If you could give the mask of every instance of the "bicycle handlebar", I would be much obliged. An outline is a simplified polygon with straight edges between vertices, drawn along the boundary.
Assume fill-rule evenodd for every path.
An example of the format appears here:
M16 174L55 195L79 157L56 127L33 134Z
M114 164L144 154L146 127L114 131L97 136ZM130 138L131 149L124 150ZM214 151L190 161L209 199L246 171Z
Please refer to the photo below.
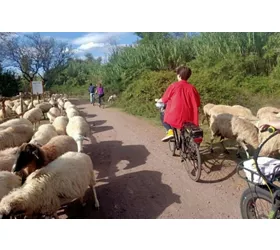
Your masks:
M261 128L260 132L264 132L268 131L269 133L273 133L278 130L279 129L277 129L274 127L270 125L266 125L268 124L264 125L263 124L262 130Z

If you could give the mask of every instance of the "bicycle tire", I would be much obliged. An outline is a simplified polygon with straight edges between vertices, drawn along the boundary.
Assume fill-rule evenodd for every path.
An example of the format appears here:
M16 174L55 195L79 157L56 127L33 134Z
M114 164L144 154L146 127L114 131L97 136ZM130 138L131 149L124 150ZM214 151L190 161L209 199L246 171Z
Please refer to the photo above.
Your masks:
M241 215L242 219L259 219L261 218L256 218L256 213L254 210L255 215L253 218L252 210L255 206L254 204L257 199L262 199L270 203L272 207L272 200L270 192L267 190L258 186L254 186L256 187L247 188L243 193L241 197L240 205ZM277 218L280 215L279 210L278 213Z
M187 138L182 138L184 143L182 143L182 151L184 155L182 161L183 159L183 164L189 176L192 180L196 182L200 179L202 167L201 164L201 157L198 144L195 143L192 138L189 138L189 140L185 139ZM195 153L197 162L197 166L193 166L195 165L190 161L194 160L189 158L192 158L192 153ZM191 152L188 150L185 149L190 149L190 146L184 145L185 144L189 142L189 143L191 146ZM193 170L195 170L195 175L192 175Z

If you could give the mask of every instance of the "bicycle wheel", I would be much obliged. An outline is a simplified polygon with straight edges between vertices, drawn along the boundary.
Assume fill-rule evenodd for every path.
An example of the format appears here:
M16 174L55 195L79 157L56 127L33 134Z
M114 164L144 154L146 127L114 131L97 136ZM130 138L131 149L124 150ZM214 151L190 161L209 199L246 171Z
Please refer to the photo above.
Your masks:
M241 215L243 219L266 219L268 218L268 214L272 206L272 200L271 195L269 191L257 186L256 187L252 187L245 190L242 195L240 205ZM265 201L266 205L266 209L265 206L261 206L257 204L257 200L264 201ZM278 210L276 218L280 220L280 214ZM262 208L264 208L265 212ZM259 207L258 209L256 208Z
M182 138L183 141L182 146L182 158L183 164L189 176L192 180L197 182L199 179L201 175L201 167L202 169L201 162L201 158L199 150L199 146L193 140L193 139L188 136L187 138Z

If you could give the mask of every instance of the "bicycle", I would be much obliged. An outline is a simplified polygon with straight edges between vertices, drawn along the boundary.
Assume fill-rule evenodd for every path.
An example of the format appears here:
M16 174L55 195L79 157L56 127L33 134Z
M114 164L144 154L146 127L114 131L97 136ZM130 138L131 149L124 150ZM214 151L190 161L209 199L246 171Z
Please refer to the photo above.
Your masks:
M180 130L180 136L176 128L173 128L174 138L171 138L168 142L170 151L172 152L172 156L176 156L176 150L178 150L181 158L181 162L184 166L189 176L192 180L197 182L200 179L202 166L201 159L200 150L199 152L200 145L203 140L203 130L199 127L192 123L185 123ZM163 103L156 102L156 107L161 109L162 112L165 107Z
M272 158L266 157L259 157L260 152L265 143L275 136L280 133L280 131L270 126L263 126L261 132L268 131L272 134L261 143L256 150L254 155L251 159L243 161L237 165L237 172L239 176L247 181L248 187L243 193L241 197L240 205L241 215L243 219L254 219L258 217L258 213L256 203L257 199L262 199L266 201L271 204L271 208L269 213L267 217L270 219L280 219L280 186L277 186L280 184L280 160ZM244 177L240 174L241 170L245 173L246 177ZM258 166L262 164L262 167ZM276 185L278 181L278 185Z

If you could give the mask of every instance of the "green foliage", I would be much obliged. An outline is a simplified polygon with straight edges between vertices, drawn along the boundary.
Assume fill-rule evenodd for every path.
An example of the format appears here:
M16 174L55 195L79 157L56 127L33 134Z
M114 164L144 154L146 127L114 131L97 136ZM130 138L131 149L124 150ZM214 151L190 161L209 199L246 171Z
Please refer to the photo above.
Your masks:
M14 73L7 71L6 72L2 71L1 66L0 69L0 95L7 97L10 97L18 94L20 85L20 79L17 78Z
M101 79L105 89L106 95L115 94L119 95L117 105L123 108L130 113L150 118L158 116L158 111L154 105L154 99L161 96L169 84L176 80L174 69L180 65L188 65L192 70L190 82L196 86L201 96L202 105L209 102L233 105L238 104L246 106L255 111L260 107L266 105L280 105L278 98L280 91L280 66L279 62L280 50L280 33L266 32L248 32L238 33L232 32L210 33L183 33L159 32L155 33L143 32L137 32L139 39L136 44L124 47L113 47L107 62L103 65L100 59L96 59L90 54L85 55L85 60L72 59L67 64L67 68L54 68L48 72L49 85L52 91L67 93L73 95L88 96L87 90L89 83L95 84Z
M175 76L173 72L163 71L156 72L148 71L141 75L138 79L134 80L123 93L121 97L118 102L118 105L126 111L135 115L142 116L147 117L145 118L150 118L154 117L158 115L158 111L155 106L155 98L160 98L165 90L170 84L176 80Z

